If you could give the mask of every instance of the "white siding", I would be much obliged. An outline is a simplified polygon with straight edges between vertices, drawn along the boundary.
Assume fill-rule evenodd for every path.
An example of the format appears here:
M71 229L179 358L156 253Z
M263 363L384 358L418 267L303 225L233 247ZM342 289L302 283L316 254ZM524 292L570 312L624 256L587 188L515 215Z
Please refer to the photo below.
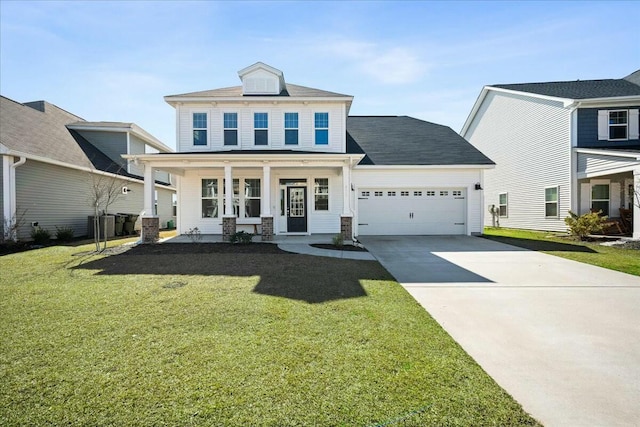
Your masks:
M498 193L509 192L508 218L500 218L500 226L516 228L566 231L564 220L571 207L571 127L570 110L563 108L562 103L490 91L464 137L496 163L496 168L485 173L484 181L485 197L485 210L492 204L498 205ZM545 218L545 187L559 186L559 216L555 218ZM491 215L485 215L485 225L491 225Z
M129 149L128 154L145 154L145 142L135 136L130 134L129 137ZM128 167L128 172L135 175L143 177L144 175L144 166L141 164L136 165L134 162L129 162ZM125 154L126 152L121 153Z
M4 231L4 220L5 222L4 213L4 193L3 178L4 180L3 165L2 156L0 156L0 235L3 235Z
M177 152L222 151L234 149L250 150L287 149L303 151L336 152L344 152L346 133L343 103L334 102L332 103L310 103L306 105L302 103L256 103L245 105L234 103L217 103L215 107L209 103L204 105L188 104L177 106L178 124ZM196 112L204 112L208 114L208 146L193 146L192 114ZM269 146L255 146L254 141L253 114L256 112L267 112L269 116ZM223 139L223 116L225 112L238 113L238 146L224 146ZM299 116L299 145L284 145L284 112L297 112ZM329 112L329 145L315 145L314 118L314 112Z
M422 169L418 168L412 169L368 169L364 167L356 167L352 174L352 181L355 188L353 194L356 198L360 188L372 187L383 188L398 188L402 187L413 188L465 188L467 200L467 233L482 233L481 219L482 191L475 190L475 184L482 181L482 170L478 169Z
M578 173L592 174L601 172L605 172L625 168L631 168L638 165L638 161L630 158L607 156L594 154L578 153L578 160L577 169Z
M69 226L73 228L76 236L87 235L87 217L94 214L90 199L90 190L91 180L89 172L85 172L39 162L28 160L25 164L16 169L16 179L17 207L19 211L25 210L24 225L19 231L18 239L30 239L31 222L37 221L40 227L47 229L55 236L55 227ZM122 180L121 184L130 188L131 192L118 198L109 208L109 213L140 213L143 207L142 197L143 193L143 184ZM163 201L168 200L169 209L159 205L161 226L165 226L167 220L171 219L170 215L165 217L167 212L171 213L171 190L158 190L159 198Z

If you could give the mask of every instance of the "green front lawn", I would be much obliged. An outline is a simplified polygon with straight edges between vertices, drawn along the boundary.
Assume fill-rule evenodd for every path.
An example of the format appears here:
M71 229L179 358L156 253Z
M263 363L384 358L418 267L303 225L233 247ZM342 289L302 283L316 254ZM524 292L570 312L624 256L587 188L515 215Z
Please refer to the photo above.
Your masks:
M400 425L520 426L537 424L440 327L377 262L334 259L284 253L272 245L229 246L164 244L138 247L120 254L90 256L91 245L76 247L58 246L0 257L0 426L76 425L206 426L374 426L402 418Z
M596 242L584 242L576 240L568 236L552 232L546 232L501 228L486 227L484 231L484 237L512 245L543 252L573 260L635 275L640 276L640 249L627 249L601 245Z

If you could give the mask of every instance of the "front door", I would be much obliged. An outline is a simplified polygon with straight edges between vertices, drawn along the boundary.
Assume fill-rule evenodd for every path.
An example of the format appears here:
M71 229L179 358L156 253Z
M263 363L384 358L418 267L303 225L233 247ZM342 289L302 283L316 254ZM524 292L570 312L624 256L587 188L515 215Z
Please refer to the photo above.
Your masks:
M306 187L287 187L287 232L307 232L306 200Z

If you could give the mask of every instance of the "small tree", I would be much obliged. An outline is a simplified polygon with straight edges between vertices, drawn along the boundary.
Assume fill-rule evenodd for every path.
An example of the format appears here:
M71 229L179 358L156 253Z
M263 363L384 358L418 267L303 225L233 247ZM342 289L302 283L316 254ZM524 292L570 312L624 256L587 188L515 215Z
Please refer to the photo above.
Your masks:
M602 232L604 228L604 224L607 220L607 216L601 216L602 212L603 211L587 213L579 216L571 211L569 211L569 216L565 218L565 222L569 228L570 233L581 240L587 240L588 235L596 233Z
M25 217L27 211L26 209L19 212L17 212L10 218L3 218L3 232L0 238L0 243L4 243L10 241L17 242L17 233L19 228L24 225Z
M108 238L106 217L109 207L119 199L122 195L121 184L120 179L115 176L110 176L94 171L89 172L90 177L89 184L89 203L94 209L93 227L94 231L94 240L96 252L106 249ZM101 250L100 225L100 213L105 217L103 221L103 233L102 248Z

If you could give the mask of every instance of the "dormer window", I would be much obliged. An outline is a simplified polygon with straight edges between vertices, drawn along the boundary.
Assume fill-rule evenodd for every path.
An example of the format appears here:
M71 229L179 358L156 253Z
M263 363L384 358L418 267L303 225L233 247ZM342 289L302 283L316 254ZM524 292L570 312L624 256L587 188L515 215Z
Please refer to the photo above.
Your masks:
M243 95L279 95L285 87L284 77L281 71L263 63L259 62L237 72L242 82L243 90Z

